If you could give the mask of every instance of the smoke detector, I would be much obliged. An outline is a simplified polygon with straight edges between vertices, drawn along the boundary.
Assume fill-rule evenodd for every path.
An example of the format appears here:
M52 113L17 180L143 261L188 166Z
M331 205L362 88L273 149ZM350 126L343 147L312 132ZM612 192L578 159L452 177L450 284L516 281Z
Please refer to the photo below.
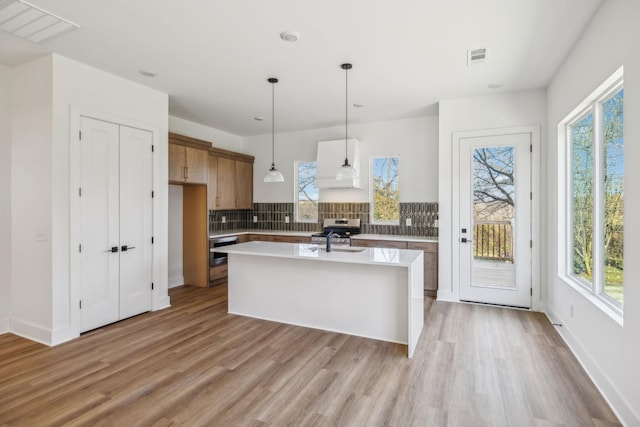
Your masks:
M477 48L479 49L467 50L467 65L469 66L478 64L486 62L487 58L487 48Z

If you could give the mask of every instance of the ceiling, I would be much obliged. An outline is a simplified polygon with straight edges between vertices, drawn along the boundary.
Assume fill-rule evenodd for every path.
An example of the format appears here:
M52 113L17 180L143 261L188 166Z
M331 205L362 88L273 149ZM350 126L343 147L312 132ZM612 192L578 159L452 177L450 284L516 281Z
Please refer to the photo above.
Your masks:
M271 88L266 78L276 76L276 132L343 125L345 109L345 72L339 67L342 62L354 63L349 75L349 103L366 103L364 108L349 107L349 123L366 122L436 114L438 100L541 88L545 88L602 0L361 0L234 0L193 0L171 1L145 0L29 0L35 5L78 24L80 28L37 45L0 31L0 63L10 67L51 51L169 94L169 114L242 136L271 132ZM468 49L487 48L487 62L467 67ZM288 29L302 34L296 43L284 42L278 35ZM143 77L139 70L154 72L157 77ZM492 83L503 84L497 89L487 88ZM262 122L254 120L257 115L266 118Z

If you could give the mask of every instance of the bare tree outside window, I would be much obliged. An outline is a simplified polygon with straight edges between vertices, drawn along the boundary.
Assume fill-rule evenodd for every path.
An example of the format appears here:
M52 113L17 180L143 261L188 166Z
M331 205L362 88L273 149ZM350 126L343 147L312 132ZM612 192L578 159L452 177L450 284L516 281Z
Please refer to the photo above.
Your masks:
M299 222L318 222L318 209L319 191L316 185L316 178L317 164L314 160L310 162L297 162L297 195L296 199L297 211L296 220Z
M399 168L399 157L381 157L373 159L372 189L373 207L373 223L393 223L398 224L400 219L399 206L399 188L398 184Z

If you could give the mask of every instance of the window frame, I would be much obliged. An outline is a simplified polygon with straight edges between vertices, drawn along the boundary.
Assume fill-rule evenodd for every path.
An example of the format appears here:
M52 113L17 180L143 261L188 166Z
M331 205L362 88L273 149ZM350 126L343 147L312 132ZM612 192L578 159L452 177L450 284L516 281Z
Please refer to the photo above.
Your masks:
M317 172L317 160L295 160L294 163L294 176L293 187L294 193L294 221L298 223L317 223L319 220L319 212L317 204L316 206L316 219L306 220L300 218L299 207L299 165L302 163L316 163L316 174ZM318 192L318 200L315 201L318 205L320 197Z
M391 155L375 155L370 157L370 168L369 189L370 211L370 223L373 225L401 225L400 204L400 156L396 154ZM375 159L388 159L390 158L398 158L398 176L397 180L398 190L398 219L389 221L379 221L375 220L375 207L374 190L375 168Z
M564 234L559 228L558 251L559 256L558 276L574 288L618 323L623 325L624 302L621 303L605 293L605 256L604 243L605 211L604 182L604 163L606 159L604 155L604 104L624 88L623 67L620 67L603 83L558 124L559 174L558 224L565 226ZM573 256L574 248L573 233L574 225L573 192L574 179L573 168L573 138L572 127L590 114L593 114L592 164L592 192L593 196L592 215L592 260L593 266L591 283L575 275L573 269Z

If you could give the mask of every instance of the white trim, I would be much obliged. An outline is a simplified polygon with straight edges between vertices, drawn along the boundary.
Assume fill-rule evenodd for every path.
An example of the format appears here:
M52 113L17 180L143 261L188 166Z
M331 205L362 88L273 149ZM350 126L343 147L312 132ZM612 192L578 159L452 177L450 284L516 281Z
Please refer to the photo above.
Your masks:
M70 213L70 245L69 249L70 253L70 322L69 329L60 334L60 339L67 340L80 336L80 311L78 302L81 296L79 278L79 258L77 249L79 242L80 226L79 211L79 199L76 195L80 184L79 157L79 137L81 117L86 117L147 131L152 134L152 143L155 147L152 157L152 186L156 194L160 193L159 189L168 184L161 181L160 160L160 130L158 126L126 117L71 105L70 110L70 160L69 165ZM167 271L161 271L162 262L159 251L155 245L152 249L152 282L158 284L162 278L167 278ZM168 295L160 295L161 286L156 286L151 292L151 311L159 310L170 306L170 301ZM158 216L161 211L160 201L161 197L154 197L152 227L154 236L166 235L166 229L161 231Z
M635 413L632 406L609 378L605 371L589 353L570 329L554 311L547 307L545 314L552 324L557 323L561 324L555 328L558 333L601 394L623 425L640 425L640 415Z
M539 312L542 308L542 301L540 280L541 274L540 256L541 252L540 225L540 201L541 191L540 182L541 136L540 125L524 126L452 132L452 189L459 189L460 183L460 139L494 136L498 136L529 133L532 147L531 160L531 190L533 197L531 204L531 238L533 242L531 253L531 283L532 289L531 310ZM460 259L459 252L454 250L455 244L451 246L452 283L452 291L448 296L446 292L438 292L438 299L460 302L460 276L459 271ZM452 203L452 238L457 238L460 227L459 211L460 207L458 190L453 192Z
M11 317L10 322L10 332L21 337L49 346L53 345L52 344L51 340L52 332L50 329L17 319Z

